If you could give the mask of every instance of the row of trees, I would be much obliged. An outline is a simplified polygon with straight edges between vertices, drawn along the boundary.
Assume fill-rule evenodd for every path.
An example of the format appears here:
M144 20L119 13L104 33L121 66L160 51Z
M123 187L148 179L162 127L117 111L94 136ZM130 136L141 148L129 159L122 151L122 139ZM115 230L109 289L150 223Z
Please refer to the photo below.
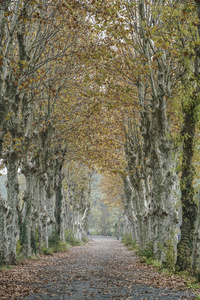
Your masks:
M191 1L176 2L172 1L144 1L106 1L97 14L96 27L102 34L102 41L99 46L100 51L104 57L100 62L101 70L98 79L104 89L107 98L105 102L108 108L114 113L117 106L123 119L123 131L120 142L124 144L127 164L123 172L118 169L124 183L125 196L124 201L124 212L139 246L143 249L151 242L153 242L155 257L165 265L170 256L178 270L184 270L193 266L193 272L199 272L199 215L197 215L197 203L195 199L194 180L198 181L198 163L194 164L197 151L194 146L198 139L199 101L199 18L199 3ZM177 229L181 223L181 239L178 244ZM96 7L100 4L97 0Z
M148 1L144 0L104 1L59 1L17 0L18 1L0 1L0 74L0 107L1 113L0 136L0 156L7 169L7 200L0 199L0 262L5 263L14 263L16 258L16 246L19 230L23 240L23 251L27 257L33 253L32 239L39 234L39 248L43 245L48 248L48 236L54 229L62 242L67 228L72 228L76 238L81 239L86 234L87 222L89 212L92 175L95 169L103 173L102 188L106 196L106 203L121 208L126 222L123 228L130 229L142 250L152 241L156 258L166 265L169 255L181 271L191 266L191 257L193 252L193 271L199 273L199 218L193 185L198 164L193 165L197 152L194 145L198 138L199 104L199 2L187 1ZM19 201L18 168L25 175L26 187L22 202ZM181 239L179 244L177 238L177 227L181 223Z
M61 241L64 240L66 217L66 203L63 193L63 178L65 157L68 150L67 133L63 134L63 124L66 120L60 118L65 111L74 117L73 121L68 119L64 130L71 132L80 113L81 99L77 99L76 90L82 79L81 71L86 69L84 62L90 43L88 37L90 30L90 17L81 4L74 1L34 1L26 0L8 1L0 1L0 109L1 113L0 136L0 157L7 170L7 200L0 198L0 264L16 263L16 247L18 235L23 246L23 254L28 257L33 254L35 237L39 235L39 247L43 246L48 247L49 230L55 230ZM75 194L80 203L87 201L90 188L85 186L81 188L71 188L71 182L66 189L71 198ZM19 169L25 178L26 186L21 204L19 200L19 191L18 174ZM73 226L79 227L78 221L82 225L80 220L73 220ZM85 181L90 182L91 177L88 172ZM67 166L67 179L72 180ZM77 234L81 239L81 235L76 228ZM72 160L73 156L69 156L68 161ZM70 204L75 202L69 198ZM84 214L85 210L81 207ZM81 170L85 168L80 166Z

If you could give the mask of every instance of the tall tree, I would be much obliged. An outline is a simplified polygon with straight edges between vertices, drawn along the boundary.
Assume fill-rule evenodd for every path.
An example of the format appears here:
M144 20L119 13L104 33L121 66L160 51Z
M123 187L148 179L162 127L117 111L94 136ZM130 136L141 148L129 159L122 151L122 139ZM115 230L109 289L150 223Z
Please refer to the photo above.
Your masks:
M65 181L66 197L69 204L72 215L72 228L75 238L81 241L87 237L88 222L88 218L90 210L90 202L91 188L93 171L83 164L82 162L72 161L67 163L65 170Z
M54 105L59 93L64 86L74 75L77 71L78 52L83 51L83 36L88 28L86 12L78 2L52 1L20 1L13 2L9 1L1 1L1 58L1 64L0 68L1 74L1 110L2 114L1 131L1 150L4 146L4 160L8 169L8 202L10 213L6 222L7 229L1 232L7 232L9 239L5 234L3 249L8 249L10 253L4 253L6 259L8 263L15 261L16 251L17 226L18 222L17 214L18 202L18 188L17 175L20 158L22 163L22 170L26 176L27 181L25 198L27 203L25 213L29 219L27 233L28 246L25 255L30 256L32 250L30 246L31 230L35 233L37 222L42 223L42 215L46 220L46 212L39 209L40 205L44 208L43 201L46 182L46 175L49 155L52 156L51 147L51 139L53 131L52 116ZM32 192L35 185L36 193ZM85 25L79 28L81 22ZM9 248L5 245L9 243Z

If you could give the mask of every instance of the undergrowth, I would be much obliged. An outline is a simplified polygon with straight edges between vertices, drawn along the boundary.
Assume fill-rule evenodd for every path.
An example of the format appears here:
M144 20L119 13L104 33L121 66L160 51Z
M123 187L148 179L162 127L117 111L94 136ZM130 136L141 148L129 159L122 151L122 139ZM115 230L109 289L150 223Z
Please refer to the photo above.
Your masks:
M48 248L43 245L45 244L42 245L40 250L38 238L37 240L36 238L36 243L34 244L33 255L28 259L35 260L39 259L38 255L40 254L49 255L53 255L53 253L61 252L65 252L66 251L72 246L81 246L82 242L75 238L72 232L72 230L68 230L65 234L65 242L61 242L58 233L54 230L50 235L48 241ZM26 257L24 256L23 249L24 244L22 244L22 240L20 238L17 242L16 249L16 258L17 264L21 264L25 259L26 261ZM88 242L88 241L87 237L83 238L83 243L84 243Z
M13 268L13 267L9 265L4 265L6 266L0 266L0 272L5 272L5 271Z
M75 238L72 232L72 230L68 230L65 234L65 238L67 243L68 243L72 246L79 246L81 245L81 241Z
M187 269L187 271L175 273L175 270L173 262L174 262L174 256L173 249L170 243L168 243L165 252L166 263L162 266L161 262L155 259L154 251L153 242L149 242L144 249L140 249L135 240L132 239L132 235L127 233L122 237L122 241L124 245L128 247L128 249L133 250L139 256L140 260L140 262L144 263L147 265L151 265L155 267L159 273L164 273L169 276L173 275L184 278L185 280L186 285L191 289L196 290L196 293L199 294L200 284L197 280L197 278L193 276L191 276L189 271ZM200 296L196 296L198 297L194 299L200 300Z
M90 240L86 237L83 237L82 242L84 243L86 243Z
M141 257L145 257L147 260L152 261L155 259L154 250L153 242L149 242L145 247L144 249L140 249L140 247L137 251L137 254Z
M137 249L137 245L136 240L133 240L132 235L129 233L125 233L122 238L122 240L121 240L124 245L128 247L129 250L133 250Z

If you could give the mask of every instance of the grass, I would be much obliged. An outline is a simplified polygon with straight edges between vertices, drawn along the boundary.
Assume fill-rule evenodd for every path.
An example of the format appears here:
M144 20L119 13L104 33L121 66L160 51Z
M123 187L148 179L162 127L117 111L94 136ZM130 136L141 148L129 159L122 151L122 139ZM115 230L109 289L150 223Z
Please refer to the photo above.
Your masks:
M141 257L145 257L147 260L152 261L153 261L155 257L154 252L153 242L149 242L145 247L144 249L139 249L136 251L139 256Z
M132 235L129 233L125 233L122 238L122 240L121 240L124 245L127 246L128 249L131 250L136 250L138 246L136 242L136 240L133 240Z
M81 241L75 238L71 230L67 231L69 232L66 232L65 236L66 242L72 246L80 246L82 244Z
M0 266L0 272L5 272L5 271L13 268L13 267L9 265L4 265L6 266Z
M43 247L42 246L41 251L44 255L53 255L53 251L54 252L52 248L47 248Z
M188 287L189 288L198 296L194 299L200 299L200 294L199 296L200 290L200 284L198 281L197 283L197 278L193 276L190 276L190 271L178 272L175 273L172 269L162 265L159 261L155 259L154 251L152 242L148 243L146 247L145 248L141 250L138 246L134 240L133 242L132 236L129 234L125 234L122 239L123 244L129 248L127 249L133 250L139 257L140 258L140 262L147 264L145 265L150 265L154 266L159 273L163 273L168 276L174 275L183 279Z
M87 237L83 238L82 242L75 238L71 230L69 230L65 235L65 242L61 242L59 237L56 231L53 231L49 237L49 247L47 248L43 246L41 248L41 253L38 252L38 255L34 255L29 257L27 258L31 260L39 260L40 258L40 254L42 254L52 256L54 252L55 253L62 252L66 252L72 245L73 247L83 245L81 244L86 243L89 241ZM17 265L23 264L23 262L28 259L23 255L23 248L21 245L19 239L17 242L16 253L17 251L16 261ZM2 266L4 267L0 267L0 271L1 271L7 268L10 268L10 266ZM38 248L38 242L37 244L37 250Z
M30 260L36 261L40 259L39 256L38 256L33 255L27 258Z
M86 237L84 237L82 240L83 243L86 243L90 240Z

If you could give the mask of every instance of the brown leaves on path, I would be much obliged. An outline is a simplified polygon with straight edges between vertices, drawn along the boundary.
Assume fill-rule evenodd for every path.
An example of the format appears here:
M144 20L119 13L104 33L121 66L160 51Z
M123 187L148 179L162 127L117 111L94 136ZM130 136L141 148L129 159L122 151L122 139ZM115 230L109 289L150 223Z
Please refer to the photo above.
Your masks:
M10 268L2 267L0 270L0 300L19 299L33 293L33 294L39 292L40 288L31 284L34 283L40 285L44 284L39 279L39 274L41 269L46 266L54 265L54 258L61 257L65 256L66 258L67 253L56 253L51 257L42 255L39 260L25 260L21 265L11 266Z
M23 265L15 266L11 269L6 269L0 272L0 299L2 300L26 298L30 300L37 299L53 299L57 297L61 297L61 299L171 299L195 299L193 292L188 286L183 278L172 275L160 274L154 267L141 263L136 255L125 247L120 242L113 238L100 237L96 237L88 243L79 247L71 248L68 252L55 254L52 256L42 256L40 260L34 261L25 261Z

